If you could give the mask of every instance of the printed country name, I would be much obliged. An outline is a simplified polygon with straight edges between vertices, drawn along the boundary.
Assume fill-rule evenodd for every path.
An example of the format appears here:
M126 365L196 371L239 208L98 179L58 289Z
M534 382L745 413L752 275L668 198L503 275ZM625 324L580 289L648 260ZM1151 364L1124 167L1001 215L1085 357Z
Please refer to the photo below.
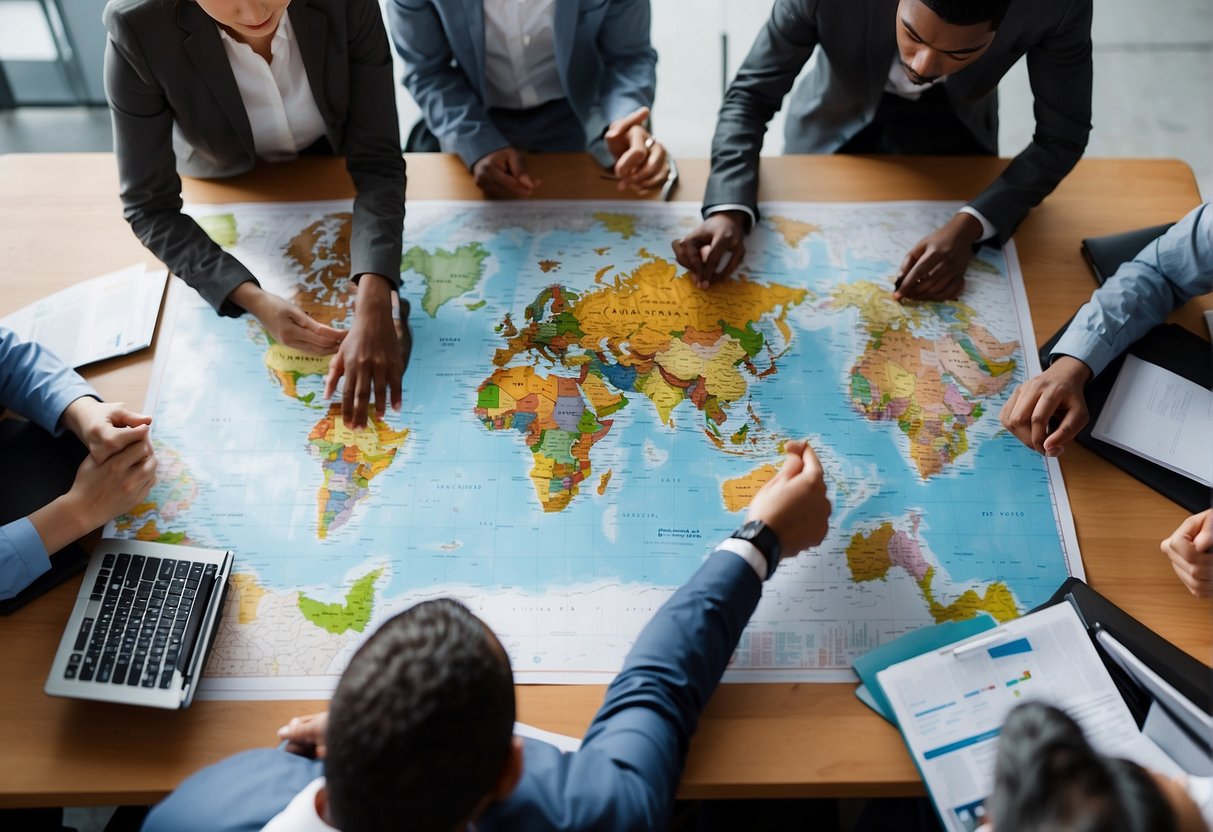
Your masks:
M659 537L666 537L688 539L698 539L702 537L701 531L694 529L671 529L659 528L657 531Z
M480 484L471 483L465 484L440 484L437 486L437 490L481 490L483 486Z
M606 311L609 315L659 317L677 317L681 318L686 316L686 310L675 303L668 303L672 308L668 310L653 307L662 302L646 298L646 304L644 310L631 307L626 308L614 307L608 307Z

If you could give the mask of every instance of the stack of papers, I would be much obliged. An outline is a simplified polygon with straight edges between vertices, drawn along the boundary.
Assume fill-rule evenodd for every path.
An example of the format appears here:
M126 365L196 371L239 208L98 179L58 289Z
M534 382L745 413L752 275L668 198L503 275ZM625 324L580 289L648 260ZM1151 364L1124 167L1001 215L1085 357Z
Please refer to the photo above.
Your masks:
M36 341L54 353L68 365L76 368L98 361L130 353L151 345L167 278L165 270L146 270L143 265L134 265L125 269L85 281L47 297L0 320L1 325L14 331L24 341Z
M1126 359L1092 432L1094 438L1133 453L1166 468L1184 475L1209 487L1213 486L1213 391L1163 368L1130 354Z

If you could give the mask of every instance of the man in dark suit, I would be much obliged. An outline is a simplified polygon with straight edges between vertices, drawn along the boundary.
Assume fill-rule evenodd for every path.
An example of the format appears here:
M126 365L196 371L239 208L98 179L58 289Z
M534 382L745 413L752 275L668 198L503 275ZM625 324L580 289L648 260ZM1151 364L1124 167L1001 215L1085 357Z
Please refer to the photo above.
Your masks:
M340 829L346 832L400 828L421 832L449 832L454 829L499 830L653 830L667 828L690 739L761 595L763 580L773 575L780 559L822 542L830 510L820 464L807 442L791 441L783 468L753 499L746 524L718 547L643 629L576 753L563 753L547 743L513 737L514 691L508 657L491 631L462 605L447 599L422 603L388 621L354 656L334 696L329 715L295 720L282 733L292 749L313 751L323 762L278 749L251 750L199 772L150 813L144 832L225 832Z
M785 153L997 154L997 83L1025 54L1035 101L1036 130L1032 141L999 176L944 226L915 245L902 260L896 298L941 299L955 297L962 291L964 272L978 241L1006 242L1030 209L1051 192L1082 156L1090 129L1092 77L1091 44L1092 0L776 0L772 13L724 98L712 147L712 169L704 200L705 223L673 245L679 261L704 285L737 269L744 257L744 236L759 218L757 203L759 153L765 128L813 53L816 63L791 96L785 135Z

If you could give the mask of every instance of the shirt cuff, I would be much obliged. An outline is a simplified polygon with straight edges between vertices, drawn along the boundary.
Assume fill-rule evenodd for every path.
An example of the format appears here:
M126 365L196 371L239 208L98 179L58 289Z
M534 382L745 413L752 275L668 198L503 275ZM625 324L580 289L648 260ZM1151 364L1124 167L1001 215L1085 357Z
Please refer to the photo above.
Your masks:
M703 208L703 214L705 218L717 213L728 211L740 211L745 213L749 218L750 222L747 230L752 229L757 221L756 213L748 206L741 204L724 203Z
M962 213L967 214L975 218L980 224L982 228L982 235L978 238L977 242L983 242L997 235L997 230L991 222L975 208L967 205L959 209L958 213Z
M728 538L720 543L717 549L734 553L748 563L761 581L766 581L769 567L765 557L751 542L735 538Z
M1074 320L1053 347L1050 353L1050 363L1062 354L1084 362L1092 370L1092 377L1098 376L1117 355L1116 351L1096 334L1086 331Z
M50 559L42 540L31 520L26 516L0 527L0 535L6 537L16 556L14 565L16 574L11 575L11 581L5 579L4 583L14 587L19 592L51 568Z

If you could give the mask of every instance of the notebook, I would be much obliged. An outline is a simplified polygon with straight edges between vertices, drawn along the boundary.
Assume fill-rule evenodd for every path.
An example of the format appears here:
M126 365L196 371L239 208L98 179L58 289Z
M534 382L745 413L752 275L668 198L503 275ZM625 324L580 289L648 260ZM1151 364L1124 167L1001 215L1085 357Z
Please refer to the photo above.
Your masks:
M187 707L193 700L220 617L233 560L232 552L132 540L104 539L92 554L44 689L51 695L172 709Z

